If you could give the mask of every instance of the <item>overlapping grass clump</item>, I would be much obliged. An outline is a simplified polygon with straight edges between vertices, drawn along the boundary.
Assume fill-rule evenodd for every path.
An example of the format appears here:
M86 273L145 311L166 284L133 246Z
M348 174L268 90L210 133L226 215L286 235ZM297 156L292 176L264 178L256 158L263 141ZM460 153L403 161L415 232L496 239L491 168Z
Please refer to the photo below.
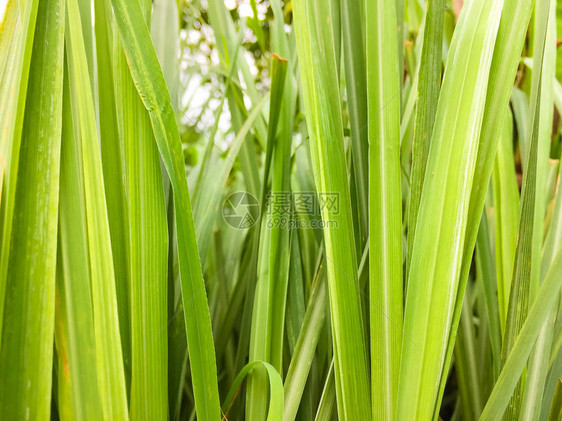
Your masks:
M558 4L553 0L310 0L230 1L215 0L7 0L0 30L0 419L301 420L558 420L562 415L562 218L560 117L562 98L557 59Z

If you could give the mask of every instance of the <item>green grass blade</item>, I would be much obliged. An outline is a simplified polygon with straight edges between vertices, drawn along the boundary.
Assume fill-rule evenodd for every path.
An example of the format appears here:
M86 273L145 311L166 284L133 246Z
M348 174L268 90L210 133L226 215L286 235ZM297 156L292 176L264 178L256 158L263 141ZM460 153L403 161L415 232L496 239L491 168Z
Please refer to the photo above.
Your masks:
M498 300L496 276L496 268L494 265L494 254L492 250L488 220L487 216L483 214L481 220L476 245L476 272L477 278L481 280L483 284L484 293L488 318L490 342L492 351L492 366L494 380L499 373L501 365L501 342L502 338L500 324L498 306Z
M562 419L562 380L559 379L556 386L555 393L553 398L549 415L548 421L554 421Z
M95 120L93 97L90 89L89 74L83 40L77 0L67 0L67 23L66 40L72 110L75 123L74 141L79 144L75 149L80 152L82 163L80 169L83 173L89 264L90 262L91 284L97 359L97 372L104 417L126 419L128 415L127 399L119 328L115 281L107 210L102 171L101 154Z
M333 412L335 401L335 396L336 392L335 390L334 367L333 363L332 363L328 372L316 414L315 421L328 421L334 418Z
M545 279L540 288L512 349L504 365L501 373L488 400L481 417L480 421L488 421L500 419L508 405L510 399L516 386L541 329L540 328L546 320L558 298L562 282L562 252L558 252Z
M456 332L460 317L462 300L472 262L474 246L476 242L478 227L489 185L499 139L503 124L498 124L506 110L520 59L520 52L523 47L532 10L533 4L532 0L505 0L490 71L490 76L481 131L481 140L479 146L467 220L468 234L464 243L462 266L458 291L451 332L448 343L446 360L440 383L441 395L444 390L453 349Z
M298 338L306 313L306 301L304 288L303 265L298 233L291 237L291 250L289 274L289 281L287 297L287 319L286 323L287 335L287 342L291 357L294 355L294 351Z
M524 392L521 404L521 418L526 419L538 419L540 414L546 379L548 374L551 350L556 322L556 309L552 309L547 321L543 324L533 352L530 357ZM547 236L542 250L541 273L541 281L543 280L553 262L554 257L562 248L562 194L558 188ZM545 48L544 70L548 70L545 77L554 81L554 50L556 41L554 20L555 12L555 2L550 1L549 21L547 31L547 44ZM560 181L560 167L557 176Z
M130 250L129 257L131 297L132 370L131 383L131 417L136 418L159 419L166 418L167 410L167 329L163 327L167 325L167 245L166 212L158 151L151 132L150 122L132 84L133 95L128 103L133 105L134 111L131 116L139 127L140 131L131 130L126 137L125 151L128 167L127 171L129 206Z
M505 327L510 288L514 263L519 213L519 193L513 156L513 120L509 109L500 137L492 177L495 218L495 246L498 300L498 308L502 333L505 332Z
M367 86L365 56L363 19L362 14L362 6L360 0L341 0L341 9L342 37L347 99L350 120L351 142L353 169L357 190L359 230L360 236L358 245L362 248L367 240L368 232L368 139Z
M6 13L6 27L1 31L3 55L6 54L6 67L3 72L2 81L0 108L0 148L3 177L2 197L0 199L0 306L0 339L2 333L7 276L11 245L13 216L14 209L21 140L31 58L35 32L38 6L38 0L31 0L24 3L20 2L16 4L8 3ZM16 19L20 20L10 25L10 21ZM9 48L8 52L4 53L4 48ZM8 33L11 27L14 34Z
M562 190L559 186L556 194L554 207L550 223L543 250L541 266L541 273L543 279L545 277L559 249L562 249ZM562 166L559 166L559 172L558 174L559 180L562 175Z
M514 87L512 91L512 96L511 103L518 134L519 151L521 156L521 165L524 172L527 161L528 153L528 141L529 113L530 115L529 104L527 94L518 88Z
M142 14L138 4L121 0L112 0L112 4L133 79L150 117L155 138L165 167L168 173L173 189L182 295L186 325L188 348L198 418L202 420L216 419L221 415L218 396L215 354L209 313L197 246L190 201L179 135L163 75L146 26L142 24Z
M92 5L90 1L86 0L78 0L79 13L82 25L82 32L88 67L91 70L89 75L92 93L95 88L94 79L94 57L95 53L94 48L94 41L92 13ZM94 102L98 99L94 97Z
M342 124L333 36L330 25L326 25L325 21L330 21L331 10L320 2L297 0L293 4L298 53L308 130L311 138L311 154L317 190L322 193L335 193L339 195L339 211L337 216L333 210L323 207L322 220L337 222L337 228L329 227L324 230L328 283L335 362L334 366L339 416L343 419L368 419L371 415L366 356L363 352L365 344L362 322L360 295L357 285L357 270L355 246L351 217L350 194L347 182L347 173L344 152ZM322 56L315 53L322 51Z
M366 51L368 90L369 128L369 253L371 364L372 419L392 419L395 414L400 364L399 358L402 339L403 300L402 259L402 223L400 145L400 81L398 64L398 42L395 24L396 20L395 0L366 2L367 40Z
M291 217L291 211L284 206L275 205L278 198L287 198L290 191L289 177L290 173L291 134L292 120L291 88L292 80L286 77L288 64L286 60L274 55L272 59L271 72L271 86L266 160L261 201L265 208L265 194L267 190L270 166L272 170L271 198L268 213L261 228L259 249L257 283L253 310L249 357L249 361L262 360L270 363L280 373L284 372L282 364L286 299L287 295L290 236L289 226L278 223L284 219L287 223ZM248 383L246 407L246 419L264 419L266 412L265 400L260 396L267 387L264 369L258 369L252 375ZM283 40L277 39L278 45Z
M522 184L521 211L517 245L509 303L506 333L504 337L504 354L508 354L520 328L525 318L534 283L538 281L537 277L540 272L540 244L542 244L546 173L543 170L546 165L548 143L548 135L545 136L545 127L548 123L547 110L552 102L552 96L549 100L543 96L548 92L548 64L544 62L548 15L548 4L545 0L538 4L535 27L539 28L536 33L535 58L533 77L533 93L532 91L529 139L529 153Z
M555 361L551 361L551 368L550 368L545 386L541 408L540 420L547 420L549 413L550 408L552 404L556 390L557 383L560 377L559 373L562 373L562 354L559 354L557 359Z
M540 328L540 332L536 342L535 347L529 358L528 367L525 384L525 389L521 401L521 419L538 419L541 412L541 407L545 393L545 384L548 374L549 368L551 347L553 342L553 335L555 327L556 317L556 312L554 307Z
M19 37L21 34L21 26L17 26L18 15L19 10L16 4L16 0L8 0L5 5L4 13L0 22L0 97L2 101L0 104L0 117L2 133L0 136L0 154L3 158L0 162L0 210L2 210L2 187L4 183L4 175L8 159L8 153L11 147L11 139L8 138L7 133L8 128L14 123L14 119L8 116L16 110L15 103L17 95L10 95L10 90L15 83L14 79L20 76L18 72L8 71L14 68L16 60L22 56L21 50L17 49ZM0 344L1 342L1 327L3 299L4 294L5 280L0 278ZM0 211L0 222L4 219Z
M546 41L554 45L554 40L547 32L553 33L547 29L549 20L549 1L537 2L535 20L535 57L531 98L531 111L528 159L523 178L521 201L521 213L513 273L502 353L503 361L508 357L527 315L528 309L533 300L539 282L543 236L546 187L546 169L552 119L553 102L552 95L552 82L554 75L554 63L548 58ZM507 412L507 419L519 419L523 385L516 388Z
M90 271L88 253L88 241L85 197L79 143L75 137L74 125L71 107L68 74L66 71L64 93L61 162L60 204L59 209L59 238L57 270L56 300L56 343L59 362L58 376L58 406L61 419L84 419L88 415L98 419L103 417L96 369L97 353L96 347Z
M35 39L32 52L21 141L20 159L15 198L12 236L7 277L0 359L0 417L5 419L48 418L50 411L54 329L54 310L58 214L64 54L64 2L60 0L49 1L41 0L39 4ZM46 67L53 71L45 72Z
M272 287L272 320L271 349L270 362L281 374L283 371L283 355L285 331L285 322L290 256L290 242L291 230L288 224L278 224L274 223L272 227L271 240L269 251L269 274ZM291 190L290 180L292 135L294 107L292 84L292 74L278 78L285 86L282 97L279 124L279 130L275 143L273 137L268 136L268 144L274 143L271 192L274 202L276 194L286 198ZM273 204L271 217L273 221L292 220L292 212L287 213L286 206ZM288 67L288 62L283 63L282 59L274 57L274 63L279 62L278 66ZM266 179L264 175L264 186Z
M296 417L314 356L316 348L324 321L327 298L327 286L325 275L321 269L311 292L304 320L297 341L291 362L284 383L285 398L283 418L286 421L293 421Z
M270 281L269 258L269 251L271 244L272 230L267 227L267 219L263 218L259 221L261 225L257 269L257 278L252 315L249 349L249 361L270 361L271 350L272 320L273 315L271 302L273 297L273 286ZM264 388L267 387L267 373L264 368L259 367L249 376L246 399L246 416L248 420L262 420L266 418L267 402L262 398Z
M3 82L7 82L9 77L8 70L10 64L13 64L14 52L12 45L17 43L17 36L20 32L20 28L16 26L19 12L17 5L16 0L10 0L3 3L4 8L0 23L0 77ZM3 96L6 95L4 90L10 85L7 83L3 83L1 91ZM4 110L5 105L0 109Z
M117 47L113 41L112 14L108 0L94 2L95 12L95 39L97 71L97 92L100 141L104 182L106 197L111 198L107 203L107 208L111 239L111 247L113 258L117 299L119 324L127 388L130 389L131 359L130 313L129 304L129 279L127 270L126 243L128 234L126 223L125 190L123 174L124 170L123 144L118 136L124 131L119 126L118 116L122 115L123 110L117 110L116 94L114 78L119 77L121 67L117 57L112 56Z
M161 65L172 103L179 103L180 87L179 63L177 54L180 44L179 22L178 11L178 2L174 0L158 0L153 3L153 8L151 20L151 35L158 58ZM181 120L180 110L176 110L179 124Z
M408 205L408 239L407 268L409 269L420 199L428 156L430 142L434 124L439 94L441 79L444 11L444 0L427 1L427 8L424 27L422 49L419 67L414 135L412 153L412 171L410 179L410 193Z
M290 193L290 162L292 117L291 88L292 80L287 75L288 61L274 54L271 63L271 84L268 133L261 201L267 214L257 222L264 221L260 234L257 281L252 322L249 355L249 361L262 360L270 363L282 376L283 370L282 363L285 321L285 308L287 295L290 248L290 233L288 225L277 224L284 219L287 223L291 217L291 210L282 205L275 204L281 198L287 198ZM264 369L257 369L248 381L246 405L246 419L264 419L266 411L265 402L260 396L267 387ZM267 192L270 166L272 171L272 179L270 204L266 204L265 197ZM282 40L277 37L276 44L282 44Z
M462 406L465 419L477 419L483 408L482 389L480 379L480 368L476 348L477 344L476 335L473 324L473 310L472 301L468 291L463 303L463 307L461 315L460 324L455 345L455 371L458 378L458 384L460 397L462 401Z
M263 366L267 373L269 381L270 396L269 407L267 417L267 421L282 421L283 401L283 384L280 376L276 369L268 363L261 361L252 361L243 368L237 376L232 385L223 404L222 409L227 418L230 406L242 382L252 370L259 366ZM267 391L262 389L262 397L264 401L266 400L264 395Z
M438 105L426 172L429 176L424 181L410 267L406 302L397 415L398 419L431 419L440 398L441 375L448 367L446 359L454 312L458 300L462 301L462 296L457 299L464 241L467 225L467 214L479 140L493 49L504 1L477 1L466 4L459 20L448 56L445 74Z
M131 327L131 354L132 360L130 402L131 418L161 419L166 418L168 412L167 403L167 326L167 281L168 243L164 192L158 151L152 132L149 118L130 76L128 68L124 59L115 67L120 70L115 80L120 89L120 96L117 100L122 114L122 143L124 151L124 178L126 182L127 201L126 205L128 228L128 256ZM145 18L150 10L145 4L143 9Z

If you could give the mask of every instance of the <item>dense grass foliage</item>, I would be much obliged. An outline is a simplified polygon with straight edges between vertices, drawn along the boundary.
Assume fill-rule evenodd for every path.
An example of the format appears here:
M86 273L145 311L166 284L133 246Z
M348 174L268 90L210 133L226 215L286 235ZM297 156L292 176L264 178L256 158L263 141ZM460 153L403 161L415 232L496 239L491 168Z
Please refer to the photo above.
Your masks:
M562 33L562 4L549 0L5 0L0 20L0 420L320 420L562 420L562 120L562 61L557 34Z

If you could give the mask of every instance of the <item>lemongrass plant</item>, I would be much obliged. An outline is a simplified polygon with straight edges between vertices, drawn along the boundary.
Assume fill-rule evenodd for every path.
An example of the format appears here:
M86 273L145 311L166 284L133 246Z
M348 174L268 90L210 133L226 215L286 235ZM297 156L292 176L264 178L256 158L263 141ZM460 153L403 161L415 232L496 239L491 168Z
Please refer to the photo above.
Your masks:
M0 24L0 419L207 420L561 420L562 416L562 232L561 152L562 74L556 55L562 8L553 0L258 0L4 0Z

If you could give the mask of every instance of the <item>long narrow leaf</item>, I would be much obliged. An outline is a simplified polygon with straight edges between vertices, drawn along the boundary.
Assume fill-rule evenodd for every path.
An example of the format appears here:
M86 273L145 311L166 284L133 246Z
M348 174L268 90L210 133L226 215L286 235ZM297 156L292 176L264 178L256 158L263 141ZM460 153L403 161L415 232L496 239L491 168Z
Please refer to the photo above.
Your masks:
M56 270L61 132L62 128L62 104L64 56L64 2L60 0L43 0L39 3L37 26L29 73L29 80L21 140L21 145L8 269L7 277L0 359L0 415L4 419L47 418L50 411L53 349L55 281ZM51 68L51 72L45 72L44 68Z
M115 50L122 54L112 40L117 40L113 33L112 16L110 5L107 0L94 2L95 14L95 21L98 104L99 129L105 192L107 197L112 198L107 203L107 208L111 238L114 267L120 331L126 379L127 385L130 386L131 357L129 294L126 252L126 241L127 237L124 178L124 163L122 142L119 141L119 133L123 133L123 128L119 128L119 115L115 98L115 80L120 74L121 67L117 61L117 57L112 57Z
M548 273L540 289L507 359L481 416L480 421L497 420L502 416L507 406L540 331L540 327L544 323L556 301L562 285L562 252L558 252Z
M451 333L448 341L445 368L442 372L440 386L440 394L443 393L454 346L454 341L462 307L462 301L472 262L473 252L477 236L479 222L489 185L501 129L503 125L499 123L504 116L508 104L519 61L519 52L523 46L533 6L533 0L505 0L491 67L481 132L481 140L479 144L467 220L468 233L464 243L461 276L453 318ZM434 416L438 415L437 407Z
M92 90L90 90L89 73L82 35L82 27L76 0L67 0L66 27L66 39L70 94L75 133L73 138L76 143L75 149L80 155L84 187L88 255L90 267L96 350L97 371L102 409L104 417L126 419L128 415L127 399L119 328L115 280L108 218L102 171L101 154L96 124Z
M21 140L31 59L39 1L32 0L21 3L7 2L6 17L6 26L2 32L1 44L3 57L6 57L4 70L3 68L0 108L0 145L2 178L2 197L0 197L0 295L0 334L3 329L3 320L8 268L12 236L12 228Z
M398 419L429 419L433 414L438 400L442 372L446 366L447 344L453 322L453 315L456 304L467 222L467 213L475 165L492 54L504 1L476 1L466 4L461 14L448 57L429 154L427 167L414 241L406 301L403 342L397 414Z
M99 389L97 377L97 357L90 271L88 253L88 239L82 164L79 143L76 139L71 105L68 72L66 72L64 89L59 218L59 237L57 269L56 302L56 341L59 364L58 375L58 406L61 419L68 420L85 418L87 414L96 418L103 418L100 395L104 392Z
M158 150L151 129L150 120L132 81L126 62L122 58L115 67L121 71L116 80L121 96L117 100L122 113L122 147L124 151L124 177L126 184L127 199L126 204L128 228L127 252L129 273L131 344L131 377L130 410L132 418L162 419L167 415L167 329L163 328L167 323L167 259L168 245L164 192ZM145 17L150 10L144 7Z
M216 419L220 414L217 383L215 354L208 307L197 247L191 207L179 135L165 82L147 28L143 23L142 14L138 3L122 0L112 0L112 4L133 79L150 117L155 139L171 182L174 195L174 201L183 305L186 322L188 348L198 417L203 420Z
M367 86L364 41L364 33L362 7L360 0L344 0L340 2L341 8L343 54L345 69L347 100L350 115L351 147L353 158L353 172L357 189L359 230L360 234L358 246L363 247L368 235L368 137Z
M428 155L430 142L434 124L438 101L441 78L444 8L444 0L427 1L427 8L424 27L422 50L420 61L418 89L418 99L416 109L414 134L412 154L412 169L408 207L408 241L407 264L409 268L423 182Z
M392 419L396 408L399 371L399 354L401 350L403 301L402 284L402 222L400 148L400 82L398 64L398 44L395 24L396 20L395 0L366 2L367 40L366 51L368 90L369 124L369 234L370 253L369 257L370 277L371 393L373 419Z
M553 309L547 321L543 324L533 352L529 360L528 373L521 405L521 417L529 419L538 419L541 409L541 403L549 367L550 355L556 319L556 309ZM556 199L549 229L542 251L540 281L544 278L553 262L553 258L560 250L560 239L562 227L561 221L562 215L562 195L559 190ZM555 2L551 1L545 50L544 69L544 89L547 89L554 79L554 51L556 39L555 32ZM547 108L552 98L549 92L543 91L544 97L540 99L545 102ZM545 124L551 123L550 119L551 113L547 111ZM545 135L548 142L550 136L546 131ZM561 173L557 172L558 178Z
M311 137L311 153L315 179L318 192L338 195L340 202L338 212L327 207L322 207L322 220L337 224L337 228L329 227L324 230L332 328L335 359L334 368L338 406L338 415L343 419L367 419L371 416L366 357L364 353L365 342L361 317L360 296L357 285L357 271L355 245L351 219L351 209L343 142L343 130L339 104L339 96L333 35L331 29L331 9L318 1L298 0L293 3L298 52L308 129ZM322 51L322 56L315 53Z
M550 37L548 35L550 0L538 2L535 11L535 59L532 85L529 142L529 151L522 185L521 212L513 273L502 353L503 361L507 358L525 320L539 283L543 234L546 187L546 169L552 120L553 101L552 96L552 82L554 75L554 63L546 54L546 41L554 46L554 29L551 24ZM523 384L516 389L507 412L507 419L519 419Z
M513 157L513 124L510 111L507 111L508 115L504 123L504 128L501 133L496 158L492 175L495 217L495 241L498 302L498 308L502 331L505 332L505 327L510 288L514 263L518 221L519 217L519 194Z

